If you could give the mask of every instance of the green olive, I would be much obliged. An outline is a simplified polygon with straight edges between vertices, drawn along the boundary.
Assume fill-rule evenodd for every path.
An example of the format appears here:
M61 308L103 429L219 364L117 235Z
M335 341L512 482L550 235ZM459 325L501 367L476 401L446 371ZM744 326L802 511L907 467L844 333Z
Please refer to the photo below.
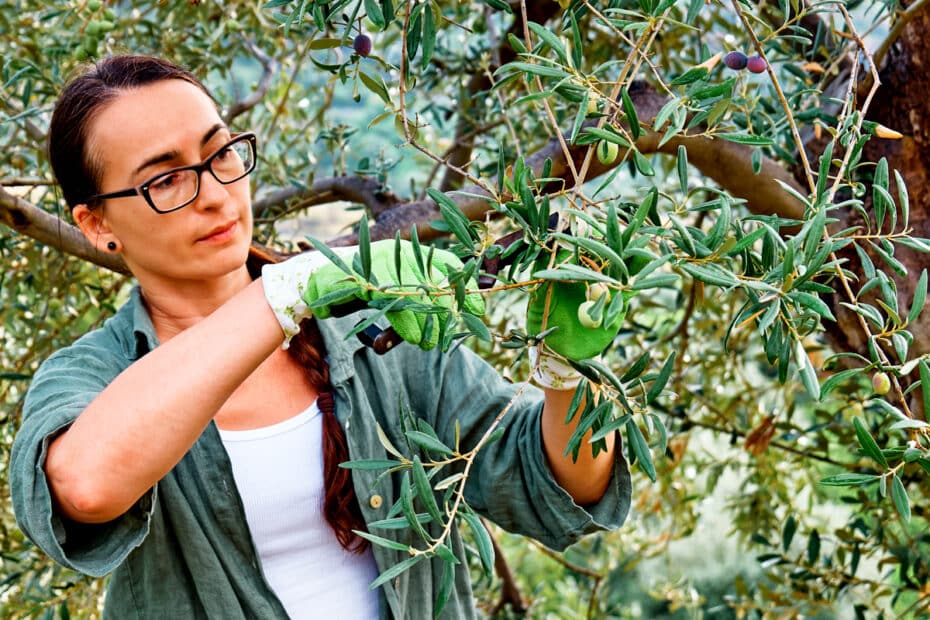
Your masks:
M875 393L879 395L885 395L890 391L891 383L887 374L883 372L877 372L872 377L872 386Z
M614 163L619 155L619 148L617 144L602 139L598 144L596 150L598 160L603 164L608 165Z
M598 300L601 297L609 293L609 288L605 283L597 282L589 285L586 290L586 299L593 302Z
M598 99L597 95L589 96L587 104L586 115L590 116L599 112Z
M399 114L395 116L394 124L395 122L395 130L401 139L407 140L404 128L404 124L402 116ZM416 141L419 137L418 127L415 122L408 117L407 120L407 127L412 141Z
M595 329L600 327L602 323L602 319L601 315L596 318L592 317L590 312L597 302L592 301L585 301L578 306L577 314L579 323L586 328Z

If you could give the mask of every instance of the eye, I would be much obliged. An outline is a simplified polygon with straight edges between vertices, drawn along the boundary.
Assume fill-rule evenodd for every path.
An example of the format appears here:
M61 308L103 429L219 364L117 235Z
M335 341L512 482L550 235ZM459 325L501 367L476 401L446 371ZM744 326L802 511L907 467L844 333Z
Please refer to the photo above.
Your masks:
M219 161L223 161L230 158L233 153L233 147L229 145L225 146L215 153L214 158Z
M180 173L170 173L156 179L150 186L150 190L155 191L164 191L172 189L180 183L181 177Z

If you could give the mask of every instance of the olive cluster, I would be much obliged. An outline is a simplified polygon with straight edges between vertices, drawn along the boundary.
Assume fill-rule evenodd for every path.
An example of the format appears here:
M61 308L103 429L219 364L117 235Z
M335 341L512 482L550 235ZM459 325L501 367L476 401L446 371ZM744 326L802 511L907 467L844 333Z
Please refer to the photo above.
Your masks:
M86 8L93 16L84 28L82 44L76 49L74 55L77 60L83 61L96 56L99 45L109 32L115 29L118 18L115 12L109 8L105 8L101 0L88 0Z
M767 68L767 62L760 56L756 55L749 57L741 51L731 51L724 56L723 61L726 66L733 70L740 70L747 69L753 73L763 73Z

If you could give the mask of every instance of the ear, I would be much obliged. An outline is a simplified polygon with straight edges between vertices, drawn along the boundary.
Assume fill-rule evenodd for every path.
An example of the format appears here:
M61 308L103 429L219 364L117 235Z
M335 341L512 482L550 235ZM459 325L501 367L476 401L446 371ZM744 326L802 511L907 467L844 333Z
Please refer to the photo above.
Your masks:
M107 244L112 241L117 241L116 237L108 225L104 217L101 209L91 209L87 204L77 204L72 210L72 215L77 225L85 237L99 252L109 253L113 252L107 248Z

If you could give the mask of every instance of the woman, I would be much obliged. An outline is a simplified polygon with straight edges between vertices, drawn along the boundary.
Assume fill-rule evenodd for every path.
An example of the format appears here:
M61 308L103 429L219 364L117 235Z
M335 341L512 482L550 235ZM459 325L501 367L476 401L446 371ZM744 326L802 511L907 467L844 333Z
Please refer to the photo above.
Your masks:
M252 222L248 177L255 163L255 136L230 133L205 88L188 72L160 59L125 55L101 61L65 87L51 121L49 149L54 172L81 231L100 251L120 254L138 281L129 302L102 327L48 358L33 379L13 452L11 474L15 510L22 530L57 562L93 576L113 572L104 611L107 617L302 618L331 613L340 618L430 617L444 563L424 562L372 592L367 584L407 554L369 545L353 533L386 516L398 493L391 479L376 481L376 472L339 469L342 461L389 458L377 437L378 426L402 446L401 410L422 418L451 443L457 419L463 447L471 447L518 390L466 349L447 354L403 346L381 357L344 336L358 318L310 320L300 294L322 262L316 252L266 266L260 279L248 269ZM476 510L508 529L561 549L587 532L620 525L629 506L629 474L619 448L593 458L584 449L576 464L562 454L573 429L563 423L573 391L528 388L505 419L506 435L480 452L466 487L466 498ZM459 566L444 618L474 616L467 571ZM404 529L375 532L414 544ZM460 558L464 552L456 532L450 546Z

